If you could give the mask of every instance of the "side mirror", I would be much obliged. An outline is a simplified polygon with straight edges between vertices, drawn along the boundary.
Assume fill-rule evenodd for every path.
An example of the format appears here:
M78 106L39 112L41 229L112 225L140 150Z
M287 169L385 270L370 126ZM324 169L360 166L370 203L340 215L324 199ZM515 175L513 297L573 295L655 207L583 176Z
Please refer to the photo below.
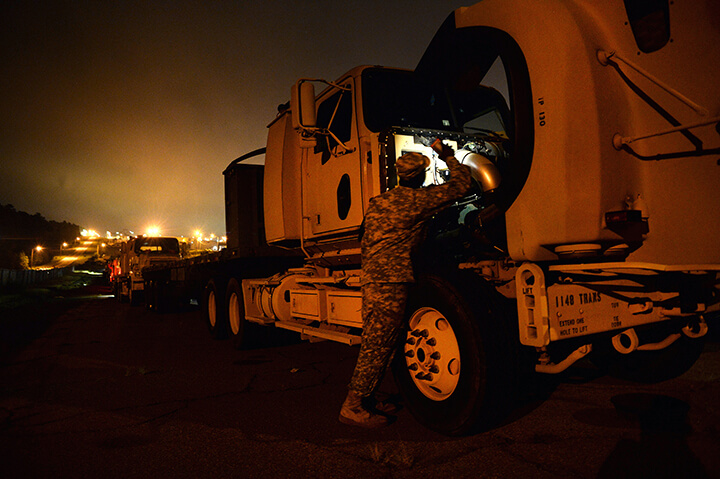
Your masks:
M300 80L291 88L291 109L292 125L295 130L311 129L316 127L316 116L315 93L314 85L306 80Z

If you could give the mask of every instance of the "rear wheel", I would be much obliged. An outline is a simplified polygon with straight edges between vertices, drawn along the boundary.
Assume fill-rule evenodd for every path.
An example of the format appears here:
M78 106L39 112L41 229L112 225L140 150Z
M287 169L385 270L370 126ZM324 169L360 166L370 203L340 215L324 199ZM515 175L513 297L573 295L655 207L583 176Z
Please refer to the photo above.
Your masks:
M210 279L204 289L202 305L203 317L213 338L218 339L223 339L227 338L227 316L225 306L223 299L224 295L224 291L219 286L215 279Z
M242 289L238 281L234 277L229 281L226 293L228 318L228 334L235 349L240 349L242 345L246 324Z
M499 295L485 284L470 276L450 280L436 276L421 277L409 297L407 312L409 329L393 361L393 373L409 410L420 423L433 430L448 435L460 435L468 433L478 427L487 428L497 423L507 412L518 374L518 349L509 328L513 323Z

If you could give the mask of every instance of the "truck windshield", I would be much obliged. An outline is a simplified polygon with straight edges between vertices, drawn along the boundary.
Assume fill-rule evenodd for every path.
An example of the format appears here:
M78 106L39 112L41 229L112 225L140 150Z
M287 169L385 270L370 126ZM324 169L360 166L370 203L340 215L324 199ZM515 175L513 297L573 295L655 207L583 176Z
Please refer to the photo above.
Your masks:
M507 83L494 81L488 84L484 80L496 78L504 79L502 61L497 57L494 65L481 80L474 78L476 82L471 88L456 87L448 91L448 85L431 84L427 80L411 71L386 69L367 69L362 74L363 111L365 124L371 131L378 132L390 127L412 127L462 132L470 134L479 133L491 133L501 137L507 138L505 122L508 116Z
M362 78L363 111L365 124L371 131L378 132L393 126L406 127L418 127L449 130L451 126L451 117L449 107L442 97L435 94L429 86L418 79L412 71L387 69L378 69L373 68L364 70Z
M138 240L135 244L135 253L138 254L144 253L155 254L172 254L174 255L179 254L179 243L176 238L168 237L149 237Z

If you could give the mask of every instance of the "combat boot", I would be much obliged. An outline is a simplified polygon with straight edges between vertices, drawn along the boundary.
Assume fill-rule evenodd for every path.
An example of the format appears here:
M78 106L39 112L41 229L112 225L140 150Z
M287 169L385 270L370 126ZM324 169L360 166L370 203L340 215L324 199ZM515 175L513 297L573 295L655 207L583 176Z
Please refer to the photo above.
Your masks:
M389 418L383 415L374 413L364 407L362 403L362 398L353 391L349 391L347 396L342 406L339 417L339 421L344 424L368 428L376 428L388 425L390 422Z
M393 416L397 414L400 408L400 406L394 402L392 402L388 399L382 399L371 396L364 402L365 406L372 411L379 413L386 416Z

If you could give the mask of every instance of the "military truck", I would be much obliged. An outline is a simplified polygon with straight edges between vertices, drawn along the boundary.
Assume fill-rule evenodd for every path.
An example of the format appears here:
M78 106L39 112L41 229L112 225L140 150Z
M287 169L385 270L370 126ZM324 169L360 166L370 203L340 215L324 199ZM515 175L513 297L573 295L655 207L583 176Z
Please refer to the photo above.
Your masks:
M161 266L176 261L182 257L181 247L177 237L140 236L131 238L121 244L119 256L113 260L111 271L111 280L114 293L117 298L122 301L129 301L131 305L136 305L142 302L145 282L141 272L144 268L152 266Z
M362 332L360 231L368 199L398 185L394 162L404 152L421 152L432 160L424 181L427 187L444 182L448 173L429 145L438 138L453 148L459 161L472 167L475 190L428 221L426 239L415 257L416 277L407 308L407 327L391 368L410 412L425 426L448 435L462 434L497 422L531 373L560 373L585 356L612 374L641 381L657 381L683 373L695 362L719 305L720 238L720 95L715 85L720 73L718 2L549 0L542 2L487 0L455 11L445 20L414 71L370 66L357 67L335 80L301 79L291 88L291 99L270 123L266 147L238 158L225 171L228 250L148 272L144 279L156 302L169 297L198 297L211 334L240 344L248 323L291 329L306 338L358 344ZM264 166L246 165L245 159L265 153Z

